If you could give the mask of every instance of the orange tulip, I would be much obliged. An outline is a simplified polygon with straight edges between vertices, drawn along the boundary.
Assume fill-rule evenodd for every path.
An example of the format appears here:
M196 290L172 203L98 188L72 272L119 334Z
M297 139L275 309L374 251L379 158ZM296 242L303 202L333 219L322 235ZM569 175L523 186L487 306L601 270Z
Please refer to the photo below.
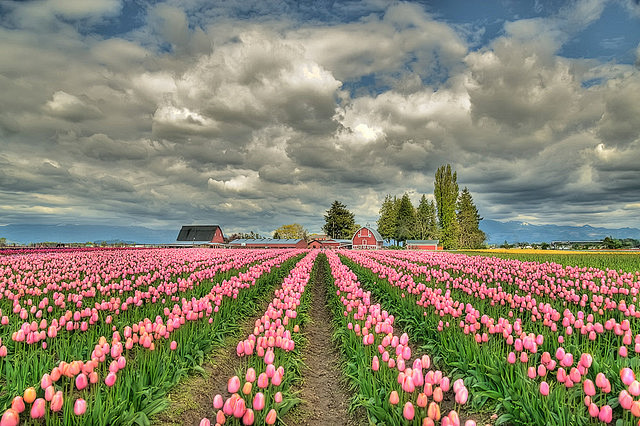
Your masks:
M34 402L36 398L36 392L34 388L32 387L28 387L24 392L23 398L25 402L29 404Z

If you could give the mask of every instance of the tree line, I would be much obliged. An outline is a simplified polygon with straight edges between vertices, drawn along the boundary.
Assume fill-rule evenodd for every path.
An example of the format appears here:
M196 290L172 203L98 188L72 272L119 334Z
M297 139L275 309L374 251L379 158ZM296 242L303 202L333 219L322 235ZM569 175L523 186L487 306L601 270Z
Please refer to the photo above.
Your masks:
M407 193L400 197L390 195L386 196L379 211L380 216L377 222L377 229L381 236L388 242L393 240L400 244L412 239L425 240L438 240L445 249L470 248L478 248L483 247L486 236L479 228L479 224L482 219L467 187L460 192L457 182L457 174L448 163L438 168L435 175L433 200L429 200L423 193L417 208L414 207Z

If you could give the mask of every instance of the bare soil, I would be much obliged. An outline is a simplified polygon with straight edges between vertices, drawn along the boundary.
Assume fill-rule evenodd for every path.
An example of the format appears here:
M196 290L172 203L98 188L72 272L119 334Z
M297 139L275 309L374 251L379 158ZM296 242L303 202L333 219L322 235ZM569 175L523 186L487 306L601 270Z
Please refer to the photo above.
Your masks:
M338 350L332 342L332 319L327 303L328 290L324 275L329 273L326 262L317 261L316 267L309 290L311 291L310 321L303 330L308 342L303 351L303 359L305 364L300 391L300 396L303 402L300 406L285 416L284 423L288 425L315 426L351 426L367 424L365 410L356 410L353 414L348 413L350 396L345 387L340 367L340 355Z
M215 411L213 405L213 398L217 393L225 394L228 380L241 367L243 360L236 355L236 346L238 339L243 338L253 331L255 316L266 310L270 299L266 297L254 310L255 315L251 315L241 324L240 329L227 338L223 347L208 356L202 366L204 373L193 375L183 379L167 396L171 403L168 409L155 416L152 420L152 425L165 426L198 426L202 418L207 417L211 420L215 419Z

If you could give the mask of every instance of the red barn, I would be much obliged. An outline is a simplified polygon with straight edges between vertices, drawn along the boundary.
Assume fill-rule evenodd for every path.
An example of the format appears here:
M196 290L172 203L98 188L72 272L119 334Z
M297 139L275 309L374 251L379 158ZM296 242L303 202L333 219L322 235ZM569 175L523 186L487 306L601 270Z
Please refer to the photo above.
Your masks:
M182 245L188 244L195 245L205 245L224 244L224 235L219 225L190 225L188 226L182 226L176 241Z
M362 227L355 233L352 239L352 249L381 249L383 245L383 240L380 234L374 229L370 227Z
M438 240L407 240L405 246L406 249L411 250L431 250L433 251L438 250Z

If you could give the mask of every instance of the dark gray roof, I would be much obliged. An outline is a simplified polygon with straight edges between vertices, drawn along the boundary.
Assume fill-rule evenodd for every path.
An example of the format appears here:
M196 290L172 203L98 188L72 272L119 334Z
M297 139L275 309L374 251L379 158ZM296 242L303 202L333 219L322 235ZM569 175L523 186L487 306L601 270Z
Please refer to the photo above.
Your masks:
M406 244L426 245L437 245L439 241L440 240L406 240Z
M182 227L179 233L176 241L185 241L190 242L197 241L204 241L208 242L212 241L216 231L220 227L217 225L188 225Z

